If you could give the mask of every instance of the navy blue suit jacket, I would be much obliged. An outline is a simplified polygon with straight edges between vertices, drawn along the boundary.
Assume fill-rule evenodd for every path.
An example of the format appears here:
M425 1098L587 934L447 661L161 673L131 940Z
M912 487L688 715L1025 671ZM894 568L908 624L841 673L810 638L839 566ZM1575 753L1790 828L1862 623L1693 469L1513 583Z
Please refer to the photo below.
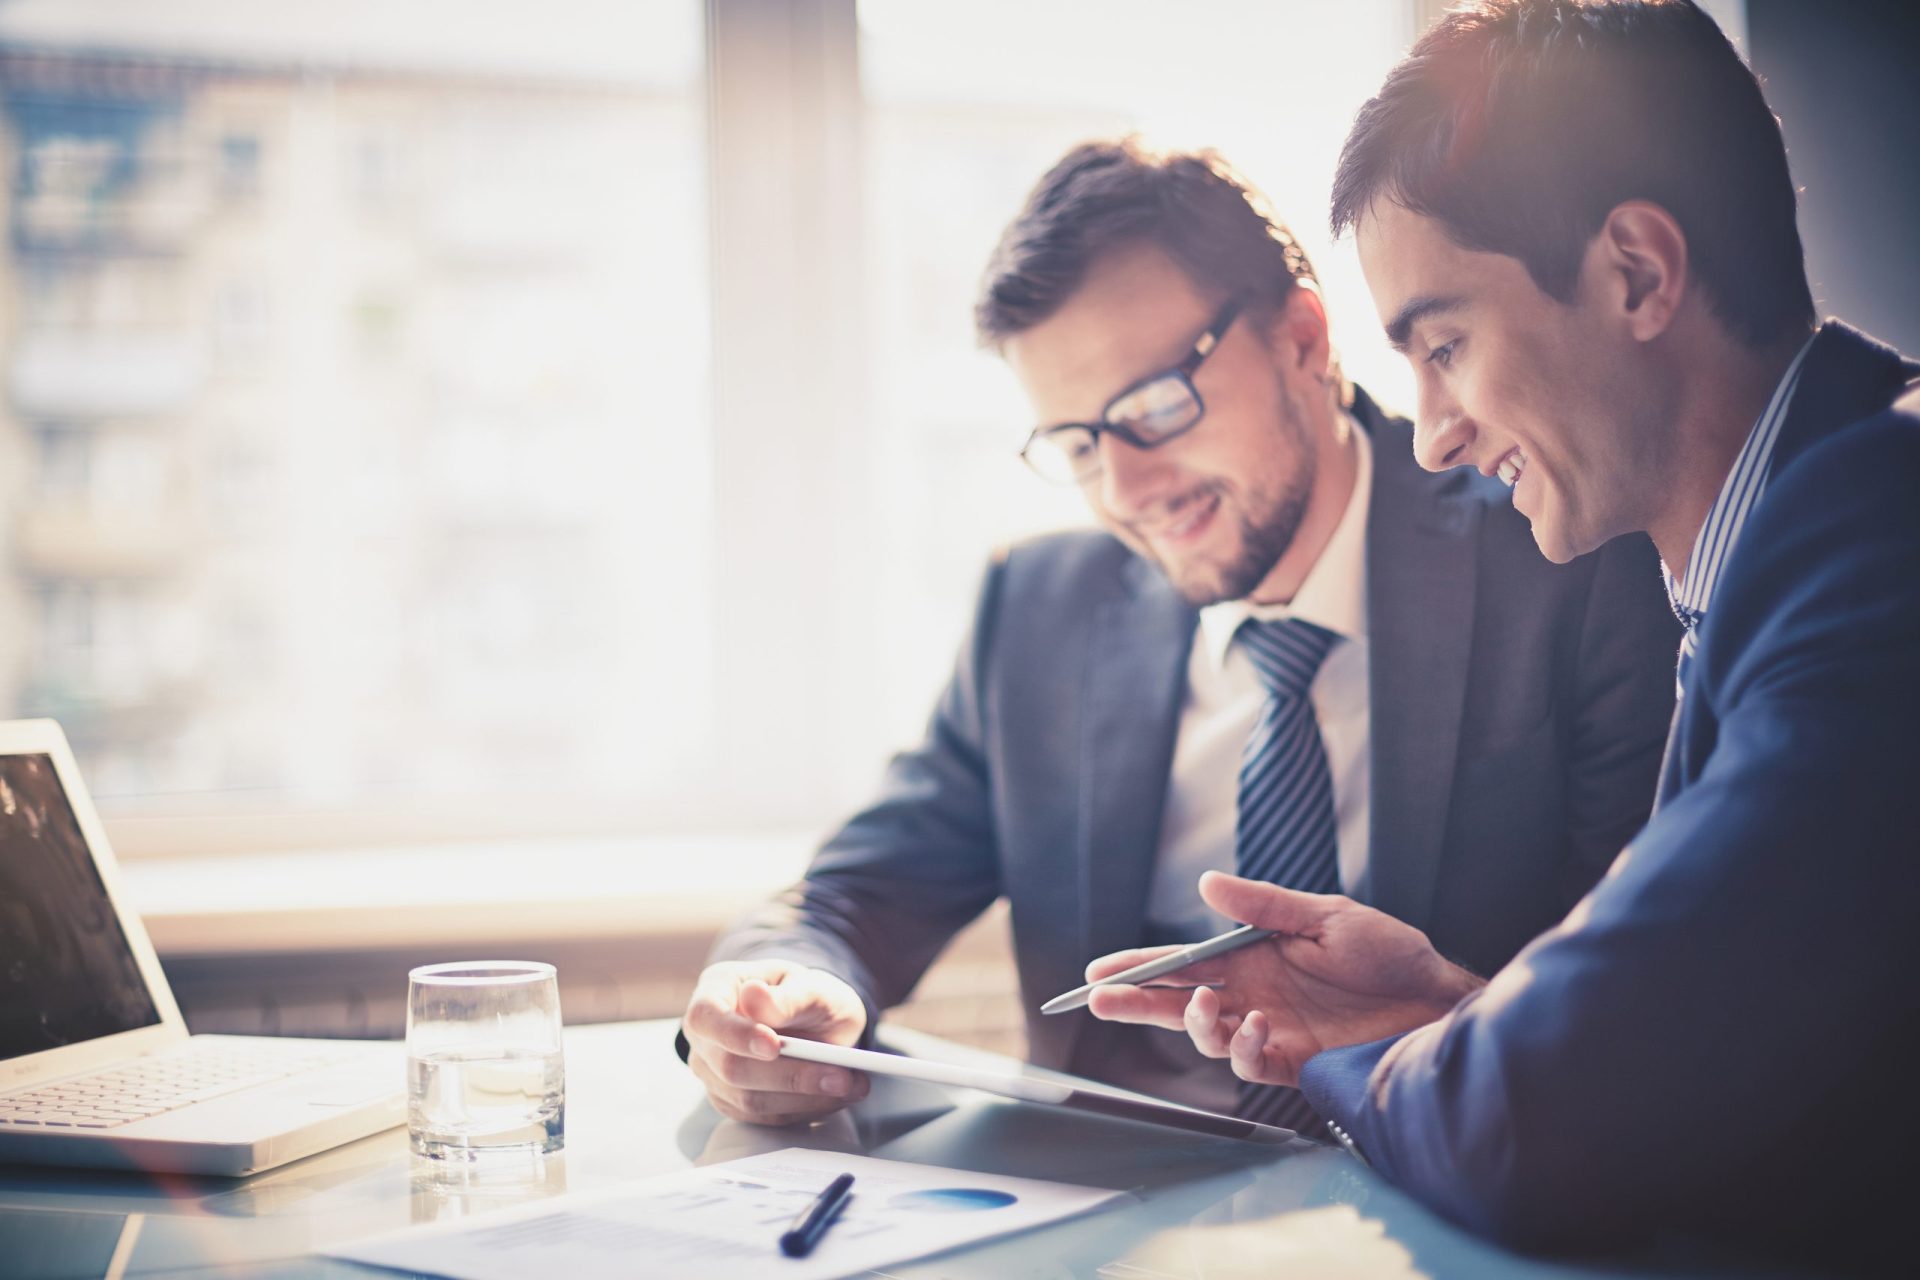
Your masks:
M1302 1087L1379 1170L1446 1215L1514 1245L1582 1248L1620 1245L1664 1233L1704 1234L1750 1247L1811 1246L1828 1262L1858 1267L1908 1231L1920 1121L1920 543L1920 415L1901 389L1920 369L1847 327L1829 323L1815 338L1773 457L1769 480L1716 587L1670 738L1655 814L1593 893L1445 1020L1394 1040L1324 1052L1307 1063Z

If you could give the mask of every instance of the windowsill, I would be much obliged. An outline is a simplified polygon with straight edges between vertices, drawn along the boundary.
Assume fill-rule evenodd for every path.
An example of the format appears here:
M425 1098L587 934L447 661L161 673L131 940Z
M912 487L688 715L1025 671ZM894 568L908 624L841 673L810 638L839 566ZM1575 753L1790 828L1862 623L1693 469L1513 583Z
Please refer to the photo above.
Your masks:
M123 883L161 955L229 955L297 951L340 951L391 946L473 944L712 932L800 875L815 842L810 834L781 835L525 839L224 856L147 858L122 865Z

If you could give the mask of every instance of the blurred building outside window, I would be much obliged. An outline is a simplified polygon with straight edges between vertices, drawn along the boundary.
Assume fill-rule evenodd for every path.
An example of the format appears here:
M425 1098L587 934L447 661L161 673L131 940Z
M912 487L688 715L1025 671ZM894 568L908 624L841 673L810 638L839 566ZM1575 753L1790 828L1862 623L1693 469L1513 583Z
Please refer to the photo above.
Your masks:
M6 244L0 259L0 447L10 457L0 527L0 700L7 714L58 717L109 816L507 808L488 797L588 796L685 784L675 767L702 751L707 576L689 531L709 521L700 14L696 0L263 5L234 0L165 7L115 0L16 0L0 4L0 128Z
M0 710L62 720L126 853L183 849L168 822L244 818L243 847L571 829L822 829L869 793L886 754L916 737L955 653L988 553L999 542L1088 520L1078 495L1038 485L1014 457L1031 424L1009 373L971 335L973 293L993 241L1042 171L1075 141L1136 130L1175 146L1215 145L1269 194L1315 258L1349 372L1403 409L1407 376L1381 344L1349 245L1329 246L1322 227L1334 159L1353 112L1414 33L1414 0L1268 2L799 0L339 0L324 6L0 0L0 155L6 166L0 302ZM777 237L813 295L733 284L716 310L716 281ZM829 370L783 414L784 384L739 398L756 371L725 359L773 344L791 356L775 370ZM709 76L712 39L749 53L784 40L790 85ZM755 680L790 647L819 679ZM799 155L788 189L738 181ZM803 272L818 257L836 268L824 285Z

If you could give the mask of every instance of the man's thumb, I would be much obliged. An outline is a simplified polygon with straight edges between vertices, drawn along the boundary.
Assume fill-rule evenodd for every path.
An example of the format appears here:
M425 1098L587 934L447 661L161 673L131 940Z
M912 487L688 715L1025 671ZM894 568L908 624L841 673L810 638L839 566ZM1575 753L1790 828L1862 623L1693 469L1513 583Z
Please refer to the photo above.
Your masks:
M1266 882L1250 880L1220 872L1210 871L1202 875L1199 884L1200 895L1207 905L1232 919L1282 933L1299 934L1314 932L1330 910L1332 897L1286 889Z

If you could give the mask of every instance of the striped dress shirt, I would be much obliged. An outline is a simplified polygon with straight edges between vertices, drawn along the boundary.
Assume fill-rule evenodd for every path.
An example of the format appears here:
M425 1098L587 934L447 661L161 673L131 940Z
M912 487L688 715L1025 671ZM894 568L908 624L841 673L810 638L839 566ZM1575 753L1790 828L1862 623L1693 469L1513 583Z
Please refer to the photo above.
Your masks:
M1689 666L1716 586L1748 516L1764 492L1776 441L1800 376L1802 364L1814 340L1810 337L1792 360L1744 444L1710 510L1688 558L1684 582L1677 580L1663 560L1662 571L1669 602L1684 629L1676 669L1676 693L1683 695Z

